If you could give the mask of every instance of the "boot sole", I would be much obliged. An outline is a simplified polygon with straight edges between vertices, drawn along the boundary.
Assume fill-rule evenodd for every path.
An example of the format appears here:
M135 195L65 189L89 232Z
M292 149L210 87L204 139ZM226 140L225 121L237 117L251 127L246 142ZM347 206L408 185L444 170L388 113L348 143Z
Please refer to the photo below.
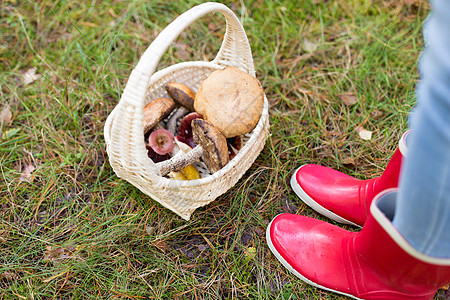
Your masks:
M314 287L329 291L349 297L353 298L354 299L363 300L362 298L358 298L350 294L345 293L340 291L334 290L318 284L312 281L301 274L292 267L279 253L273 245L271 241L270 230L272 222L271 221L266 230L266 240L269 248L274 255L282 265L298 278L301 280Z
M361 226L342 217L336 214L325 208L312 199L302 188L296 179L296 175L299 170L306 165L303 165L297 168L291 177L290 183L292 188L297 196L306 204L317 212L339 223L361 227Z

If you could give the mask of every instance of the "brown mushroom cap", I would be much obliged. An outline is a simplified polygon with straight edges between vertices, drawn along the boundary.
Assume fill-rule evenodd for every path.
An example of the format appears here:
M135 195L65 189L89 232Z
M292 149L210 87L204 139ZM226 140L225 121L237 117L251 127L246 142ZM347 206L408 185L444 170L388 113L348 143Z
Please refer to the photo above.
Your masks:
M201 83L196 95L194 105L196 112L203 116L204 119L210 122L216 127L228 138L247 133L254 129L261 116L264 104L264 92L261 84L259 80L249 74L234 67L229 67L224 69L218 70L213 72Z
M209 122L205 120L201 119L195 119L191 122L192 126L194 141L196 144L201 146L203 150L203 160L206 165L211 173L215 173L225 166L229 161L227 142L225 137L220 131Z
M144 115L143 119L144 133L145 134L151 130L154 126L170 114L170 112L177 106L173 100L166 98L158 98L153 100L144 107Z
M186 108L190 111L194 111L194 106L195 92L185 85L184 84L172 82L173 83L167 83L165 87L170 96L179 104Z

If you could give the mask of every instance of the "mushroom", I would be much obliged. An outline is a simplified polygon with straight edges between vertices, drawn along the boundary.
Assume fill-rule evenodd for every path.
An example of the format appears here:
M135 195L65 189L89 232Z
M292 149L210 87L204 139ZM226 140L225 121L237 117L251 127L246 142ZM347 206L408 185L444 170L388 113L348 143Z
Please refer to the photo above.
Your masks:
M153 100L144 107L144 118L143 116L144 135L145 135L170 113L177 106L173 100L166 98L158 98Z
M176 129L177 121L191 111L194 111L194 105L195 93L190 88L185 85L180 83L173 82L165 85L166 90L169 94L180 106L174 114L170 118L167 124L167 129L175 135Z
M198 179L200 178L200 174L196 167L195 168L194 164L190 164L177 172L173 171L168 174L171 178L178 180L193 180ZM176 153L172 156L180 156L190 151L192 148L188 145L182 142L178 139L178 135L175 138L175 147L171 154L175 152Z
M194 149L195 145L193 138L192 127L191 123L193 119L201 118L201 116L195 112L192 112L183 117L183 118L180 122L177 132L177 137L181 139L187 144Z
M181 169L180 171L176 172L173 171L169 173L173 179L178 180L193 180L200 179L200 174L193 164L191 164Z
M162 128L152 131L149 137L148 143L149 145L157 154L164 155L169 153L174 149L175 143L173 134L169 131L163 128Z
M227 164L229 160L227 144L225 136L215 127L208 121L201 119L194 119L192 122L194 141L197 145L194 149L185 154L156 164L162 176L166 175L172 171L177 171L197 161L198 161L201 157L211 173L215 173Z
M178 120L183 117L189 112L186 108L182 107L179 107L170 117L167 123L167 130L174 134L176 133L176 129Z
M228 138L247 133L255 128L261 116L264 104L264 92L261 84L259 80L249 74L234 67L229 67L212 72L200 85L195 98L194 105L195 111L201 115L206 120L210 122L215 126Z
M170 159L169 154L161 155L157 154L149 145L146 145L147 153L148 157L155 163L161 162Z
M186 108L190 111L194 111L194 100L196 95L195 92L185 85L180 83L173 82L165 85L165 87L170 96L174 99L177 103Z
M228 138L227 139L228 151L230 159L230 160L234 158L242 147L242 140L241 136L234 136L236 137Z

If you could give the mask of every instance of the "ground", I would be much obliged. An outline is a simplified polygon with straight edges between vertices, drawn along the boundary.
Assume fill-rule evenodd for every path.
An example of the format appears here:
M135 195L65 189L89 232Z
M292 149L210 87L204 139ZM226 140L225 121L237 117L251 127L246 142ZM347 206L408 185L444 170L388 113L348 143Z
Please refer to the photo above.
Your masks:
M175 17L201 1L55 1L2 0L0 4L0 94L0 299L342 299L346 298L305 285L283 268L270 252L265 241L265 227L274 216L283 212L296 213L330 221L318 215L295 197L288 183L294 168L306 163L325 165L362 179L380 175L397 145L399 137L407 128L407 118L415 103L414 88L419 78L417 64L422 46L421 27L430 8L427 2L416 0L392 0L224 1L235 13L245 28L252 49L256 72L270 104L270 135L262 152L253 165L234 187L210 204L195 211L190 221L185 221L115 175L108 161L103 134L104 121L118 102L131 70L154 39ZM177 39L161 59L159 69L182 61L214 59L224 34L224 19L218 14L206 16L195 23ZM435 299L448 299L448 291L440 290Z

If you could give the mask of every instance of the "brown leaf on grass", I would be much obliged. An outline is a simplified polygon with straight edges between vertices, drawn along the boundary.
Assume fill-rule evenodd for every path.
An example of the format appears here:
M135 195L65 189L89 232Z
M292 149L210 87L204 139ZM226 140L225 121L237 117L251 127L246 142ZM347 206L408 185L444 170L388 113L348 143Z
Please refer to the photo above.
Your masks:
M353 105L357 103L357 98L355 94L351 93L345 93L347 94L339 95L339 97L343 103L349 106Z
M215 31L219 29L219 26L216 24L212 22L209 22L207 26L209 31Z
M25 85L31 84L32 83L37 80L42 76L36 73L37 69L36 68L32 68L25 71L22 74L22 80Z
M370 115L374 120L378 120L382 118L384 114L384 112L379 110L375 110L371 112Z
M89 27L98 28L99 26L99 25L94 23L88 22L80 22L80 26L81 25Z
M201 244L197 246L198 250L203 251L207 249L209 247L207 245Z
M3 124L9 125L11 123L12 119L12 113L9 105L6 105L0 113L0 123L5 123Z
M146 225L145 228L146 233L151 236L155 231L156 229L156 227Z
M343 165L346 167L351 169L355 167L356 163L355 164L355 159L354 159L350 157L343 159Z
M176 57L180 59L185 60L188 58L189 58L189 53L187 49L187 45L184 44L179 42L175 42L173 43L176 49L175 54Z
M32 165L27 165L23 171L20 176L20 181L31 181L33 180L31 172L32 173L35 169L36 168Z
M158 240L154 242L153 241L152 245L159 249L163 252L165 253L166 252L168 248L168 244L164 241L160 240Z
M372 136L372 131L367 130L362 127L363 126L357 126L355 130L357 131L361 139L362 138L364 140L371 140Z
M19 279L19 276L16 274L12 272L4 271L6 272L0 273L0 279L5 279L7 281L14 281Z
M44 254L44 256L43 260L48 262L52 262L54 265L58 265L61 262L67 259L73 258L75 256L75 252L76 248L72 246L64 247L56 247L48 246Z

